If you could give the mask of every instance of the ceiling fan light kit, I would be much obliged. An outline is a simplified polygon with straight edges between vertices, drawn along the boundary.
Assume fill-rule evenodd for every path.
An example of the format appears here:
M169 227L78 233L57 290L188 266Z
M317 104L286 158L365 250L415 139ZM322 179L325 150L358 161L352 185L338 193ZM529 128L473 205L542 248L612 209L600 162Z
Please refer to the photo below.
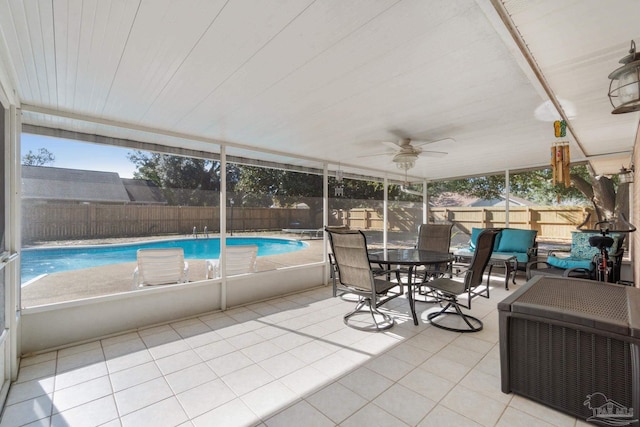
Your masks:
M608 77L611 81L608 95L612 106L614 107L612 114L616 114L632 112L640 110L640 53L636 52L635 42L632 39L629 54L619 61L623 66L612 72Z
M415 167L415 162L419 156L415 153L407 153L399 152L392 159L398 168L405 171Z

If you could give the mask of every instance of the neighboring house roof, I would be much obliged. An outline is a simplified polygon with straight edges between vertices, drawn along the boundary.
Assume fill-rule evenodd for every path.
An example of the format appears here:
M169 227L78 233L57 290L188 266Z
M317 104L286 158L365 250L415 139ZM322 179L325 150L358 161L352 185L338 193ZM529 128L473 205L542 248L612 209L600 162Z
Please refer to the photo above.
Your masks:
M458 193L446 192L434 197L430 197L430 204L434 207L455 207L468 206L478 200L478 198L465 196Z
M129 196L131 202L146 204L167 204L167 202L159 187L156 186L152 181L139 179L122 178L121 180Z
M121 179L117 173L38 166L30 166L22 165L22 194L24 199L33 200L120 203L143 203L166 204L166 201L158 188L148 181L131 179Z
M506 202L506 198L502 195L500 198L488 200L482 199L477 199L474 203L467 205L472 207L491 206L505 206ZM528 200L513 196L508 198L511 206L533 206L534 204Z

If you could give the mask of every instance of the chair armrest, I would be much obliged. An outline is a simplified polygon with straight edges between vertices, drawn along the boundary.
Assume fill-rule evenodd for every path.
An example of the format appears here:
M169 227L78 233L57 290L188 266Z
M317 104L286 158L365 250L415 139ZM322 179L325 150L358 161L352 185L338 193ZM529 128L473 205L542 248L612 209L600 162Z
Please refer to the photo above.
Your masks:
M536 266L541 265L542 265L546 266L544 268L550 268L554 267L550 265L550 264L545 261L541 261L535 260L537 261L531 261L526 264L525 273L526 271L526 278L527 280L531 279L531 275L530 271L533 269L540 269ZM535 265L535 268L531 268L534 267Z

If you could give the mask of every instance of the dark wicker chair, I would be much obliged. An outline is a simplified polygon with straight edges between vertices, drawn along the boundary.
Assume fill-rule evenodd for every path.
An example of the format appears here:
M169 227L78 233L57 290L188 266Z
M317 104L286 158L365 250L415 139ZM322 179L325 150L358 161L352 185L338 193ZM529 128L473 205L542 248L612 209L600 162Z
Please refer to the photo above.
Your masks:
M437 278L425 284L436 293L439 299L447 304L441 310L427 314L427 317L433 326L444 329L459 332L478 332L484 327L481 320L463 313L460 306L470 310L472 298L478 294L474 290L482 284L484 271L492 254L494 242L499 229L485 229L478 237L475 251L469 267L462 282L448 278ZM435 321L438 318L447 315L458 315L468 327L459 328L445 325ZM466 305L459 301L458 297L466 292L468 300ZM453 307L453 311L448 310Z
M365 235L361 231L353 230L327 230L335 264L334 277L339 287L352 294L357 295L359 299L354 310L348 313L344 317L345 324L356 329L368 331L378 331L391 328L394 324L394 319L389 315L378 310L381 305L402 294L402 286L400 280L399 272L373 270L369 262ZM368 326L359 325L351 321L352 317L360 313L369 313L374 323ZM395 273L397 283L388 280L391 273ZM399 291L393 293L392 289L400 285Z

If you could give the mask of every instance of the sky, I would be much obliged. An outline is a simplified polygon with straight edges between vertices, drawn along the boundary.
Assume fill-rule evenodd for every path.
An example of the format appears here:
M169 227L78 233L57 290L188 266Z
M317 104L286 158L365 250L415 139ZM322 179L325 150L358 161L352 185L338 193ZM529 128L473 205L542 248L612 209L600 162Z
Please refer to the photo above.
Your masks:
M127 153L134 150L126 148L112 147L96 144L86 143L58 138L22 133L21 138L22 149L21 158L30 151L36 155L41 148L45 148L54 155L55 161L50 166L64 168L111 172L117 172L121 178L132 178L135 171L135 165L127 157Z

